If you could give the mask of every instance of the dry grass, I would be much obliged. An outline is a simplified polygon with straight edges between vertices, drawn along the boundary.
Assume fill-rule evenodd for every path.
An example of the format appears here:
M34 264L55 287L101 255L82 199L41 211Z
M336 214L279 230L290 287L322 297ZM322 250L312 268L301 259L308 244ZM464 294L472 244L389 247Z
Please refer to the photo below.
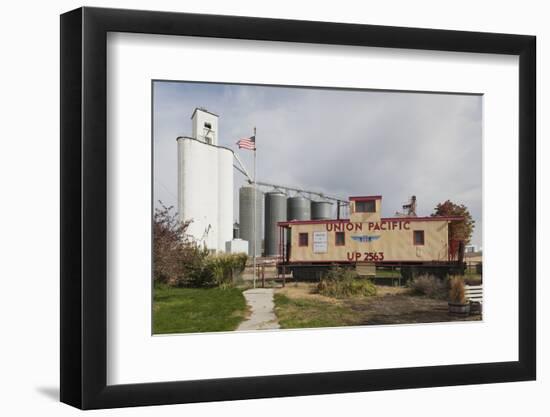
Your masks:
M402 287L396 286L397 287L382 285L378 285L377 288L377 295L379 296L394 295L411 295L412 293L411 289L406 287Z
M325 296L316 292L317 283L308 283L300 282L298 283L292 283L288 284L283 288L276 289L276 293L284 295L291 299L298 299L315 300L332 304L340 304L343 302L335 298Z
M415 295L410 288L385 286L377 285L377 295L366 297L351 297L339 299L328 297L315 293L316 283L292 283L283 288L277 289L275 299L276 307L276 313L283 328L307 328L364 325L431 323L455 321L476 321L482 319L481 315L464 317L452 316L448 315L448 307L446 301Z
M455 321L474 321L482 319L480 315L476 316L456 317L449 315L447 302L443 300L432 299L422 296L400 295L388 295L373 297L367 302L360 300L350 300L347 305L362 317L362 322L369 325L392 324L433 323Z

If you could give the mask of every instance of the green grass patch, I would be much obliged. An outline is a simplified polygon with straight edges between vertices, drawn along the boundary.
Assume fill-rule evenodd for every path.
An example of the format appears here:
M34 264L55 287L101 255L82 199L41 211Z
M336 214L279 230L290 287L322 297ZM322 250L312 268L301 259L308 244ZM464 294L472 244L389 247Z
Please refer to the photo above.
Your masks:
M298 299L290 298L282 294L275 294L274 298L275 306L275 311L279 321L280 326L284 329L301 328L310 328L329 327L346 326L359 324L357 315L350 308L343 305L312 299L296 298Z
M162 287L154 289L153 316L153 334L232 331L244 320L247 309L246 302L241 289L233 288L179 288Z

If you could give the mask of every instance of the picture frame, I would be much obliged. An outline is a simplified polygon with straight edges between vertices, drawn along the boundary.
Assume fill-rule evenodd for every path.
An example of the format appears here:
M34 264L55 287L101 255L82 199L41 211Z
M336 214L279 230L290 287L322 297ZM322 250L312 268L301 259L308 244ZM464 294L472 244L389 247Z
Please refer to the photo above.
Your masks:
M532 36L274 19L96 8L85 7L62 14L61 19L61 291L60 319L61 323L61 402L83 409L90 409L293 396L520 381L536 379L536 155L536 39ZM119 32L229 39L293 42L316 44L513 55L519 56L519 204L519 238L518 337L518 361L361 370L244 377L113 385L107 385L107 224L107 63L106 38L109 32Z

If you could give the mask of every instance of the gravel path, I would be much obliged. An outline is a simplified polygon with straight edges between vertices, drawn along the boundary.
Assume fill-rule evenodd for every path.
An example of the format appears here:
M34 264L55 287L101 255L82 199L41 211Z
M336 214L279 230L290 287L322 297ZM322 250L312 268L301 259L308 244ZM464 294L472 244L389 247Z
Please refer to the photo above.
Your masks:
M236 331L247 330L253 330L276 329L280 328L277 318L274 312L274 300L273 302L274 290L271 288L257 288L244 291L243 294L247 302L251 309L251 313L250 317L239 325Z

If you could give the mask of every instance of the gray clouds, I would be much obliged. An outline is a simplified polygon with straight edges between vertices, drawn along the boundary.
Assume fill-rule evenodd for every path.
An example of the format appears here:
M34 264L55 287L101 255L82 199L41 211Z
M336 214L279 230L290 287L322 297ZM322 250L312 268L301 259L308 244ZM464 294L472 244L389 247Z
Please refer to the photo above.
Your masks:
M481 245L482 111L482 96L353 90L297 88L177 82L154 82L154 198L175 206L177 193L177 165L176 136L191 134L190 117L194 108L201 106L219 115L219 144L236 150L235 142L241 137L251 136L253 127L257 127L257 163L259 180L320 191L339 196L381 194L383 215L392 216L412 193L418 197L418 215L429 215L437 203L448 199L468 206L476 222L473 244ZM252 153L241 149L238 154L251 171ZM244 182L243 175L235 173L236 187Z

